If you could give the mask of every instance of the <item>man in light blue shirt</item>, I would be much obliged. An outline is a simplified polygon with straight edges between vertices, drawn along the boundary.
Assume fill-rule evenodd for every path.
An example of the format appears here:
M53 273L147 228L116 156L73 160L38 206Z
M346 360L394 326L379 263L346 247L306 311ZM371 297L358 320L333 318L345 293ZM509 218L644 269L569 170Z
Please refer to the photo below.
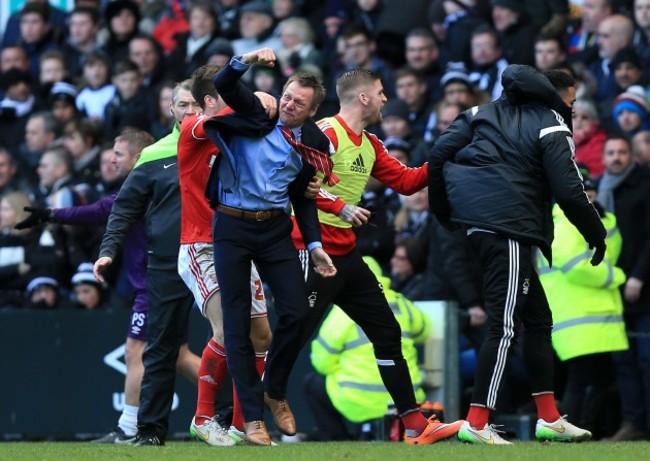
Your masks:
M302 74L291 77L284 88L277 116L270 119L253 92L240 82L240 78L252 64L275 66L276 57L271 49L265 48L233 58L214 78L215 88L234 113L213 118L205 123L205 131L221 151L214 165L206 193L215 207L214 232L215 270L220 283L224 324L224 336L229 370L233 378L244 415L244 427L248 443L269 446L271 442L263 421L264 402L270 407L276 424L282 433L292 435L296 433L295 421L286 401L286 384L291 368L300 349L300 326L308 311L307 293L298 254L291 239L292 222L287 211L292 206L318 274L327 277L335 275L336 270L327 254L323 251L315 201L304 196L304 192L315 171L300 147L292 147L292 135L314 152L327 156L329 141L311 119L325 95L322 84L314 75ZM255 262L262 276L273 292L278 320L269 351L263 383L259 380L254 361L254 351L250 338L250 261ZM333 180L326 175L332 172L325 167L326 180Z

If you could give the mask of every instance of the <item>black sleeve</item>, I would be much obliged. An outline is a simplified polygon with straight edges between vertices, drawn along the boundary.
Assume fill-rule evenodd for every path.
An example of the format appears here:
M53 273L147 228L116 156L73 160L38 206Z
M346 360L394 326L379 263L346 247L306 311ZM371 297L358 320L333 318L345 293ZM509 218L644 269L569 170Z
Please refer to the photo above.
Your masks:
M447 195L443 172L444 164L452 159L458 151L470 143L472 138L472 131L468 118L472 109L469 109L458 116L452 124L436 141L430 152L428 162L428 188L430 210L434 213L441 223L446 226L450 226L451 211Z
M542 136L540 140L543 156L543 166L554 198L569 220L579 231L590 245L594 245L604 242L606 235L606 231L596 210L589 201L584 190L580 174L574 159L574 144L571 134L568 129L564 131L560 130Z
M216 89L226 104L238 114L248 116L255 115L267 118L266 113L259 99L254 95L253 91L240 81L241 77L247 70L238 70L233 67L231 59L228 65L221 69L214 78L213 82Z
M303 196L308 185L315 173L315 169L308 164L304 164L297 178L290 184L289 191L290 198L296 218L296 220L306 246L313 242L321 242L322 240L316 205L316 200L310 199Z
M134 169L128 176L121 188L113 204L100 249L99 257L107 256L114 259L131 225L136 221L144 216L151 198L151 180L146 171L146 164Z

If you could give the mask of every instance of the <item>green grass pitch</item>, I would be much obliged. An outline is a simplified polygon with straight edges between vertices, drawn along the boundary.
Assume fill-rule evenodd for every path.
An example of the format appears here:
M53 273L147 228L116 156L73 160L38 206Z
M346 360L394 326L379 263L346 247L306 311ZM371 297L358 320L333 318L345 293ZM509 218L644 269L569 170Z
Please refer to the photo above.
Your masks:
M641 461L650 460L650 442L629 442L623 443L589 442L578 444L541 443L537 442L517 442L512 446L484 446L466 445L454 440L427 446L408 446L403 443L373 442L349 442L281 444L275 447L236 446L232 447L212 447L196 442L170 442L162 447L136 447L116 445L95 445L77 442L0 442L0 461L213 461L217 460L230 461L321 461L373 461L377 460L398 461L553 461L557 460L580 461Z

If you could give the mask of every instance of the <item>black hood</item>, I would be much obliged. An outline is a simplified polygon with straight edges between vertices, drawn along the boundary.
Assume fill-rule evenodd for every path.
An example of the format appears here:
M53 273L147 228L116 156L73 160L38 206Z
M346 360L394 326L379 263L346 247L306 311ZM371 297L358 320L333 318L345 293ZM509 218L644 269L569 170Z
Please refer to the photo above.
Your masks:
M550 82L542 73L533 67L526 65L513 64L508 66L504 71L502 75L502 84L505 96L508 102L513 105L534 104L542 105L554 110L562 116L569 129L572 130L572 115L571 110L562 99Z

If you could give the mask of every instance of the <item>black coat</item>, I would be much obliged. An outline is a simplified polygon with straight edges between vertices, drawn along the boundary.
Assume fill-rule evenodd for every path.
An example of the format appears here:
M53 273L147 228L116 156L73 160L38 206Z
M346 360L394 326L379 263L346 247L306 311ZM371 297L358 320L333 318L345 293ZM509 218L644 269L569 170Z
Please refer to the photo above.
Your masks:
M617 265L624 271L628 278L633 277L637 278L644 282L640 299L634 303L625 302L625 313L650 312L650 169L637 165L627 178L614 191L614 208L618 226L623 240L622 250Z
M436 142L429 160L429 188L430 208L443 224L455 223L470 227L474 226L493 231L526 244L538 246L550 264L553 227L551 208L553 197L571 221L591 245L604 243L606 231L596 211L586 197L577 167L573 160L574 150L570 124L571 112L545 76L530 66L510 65L503 74L504 95L494 102L472 108L462 113Z

